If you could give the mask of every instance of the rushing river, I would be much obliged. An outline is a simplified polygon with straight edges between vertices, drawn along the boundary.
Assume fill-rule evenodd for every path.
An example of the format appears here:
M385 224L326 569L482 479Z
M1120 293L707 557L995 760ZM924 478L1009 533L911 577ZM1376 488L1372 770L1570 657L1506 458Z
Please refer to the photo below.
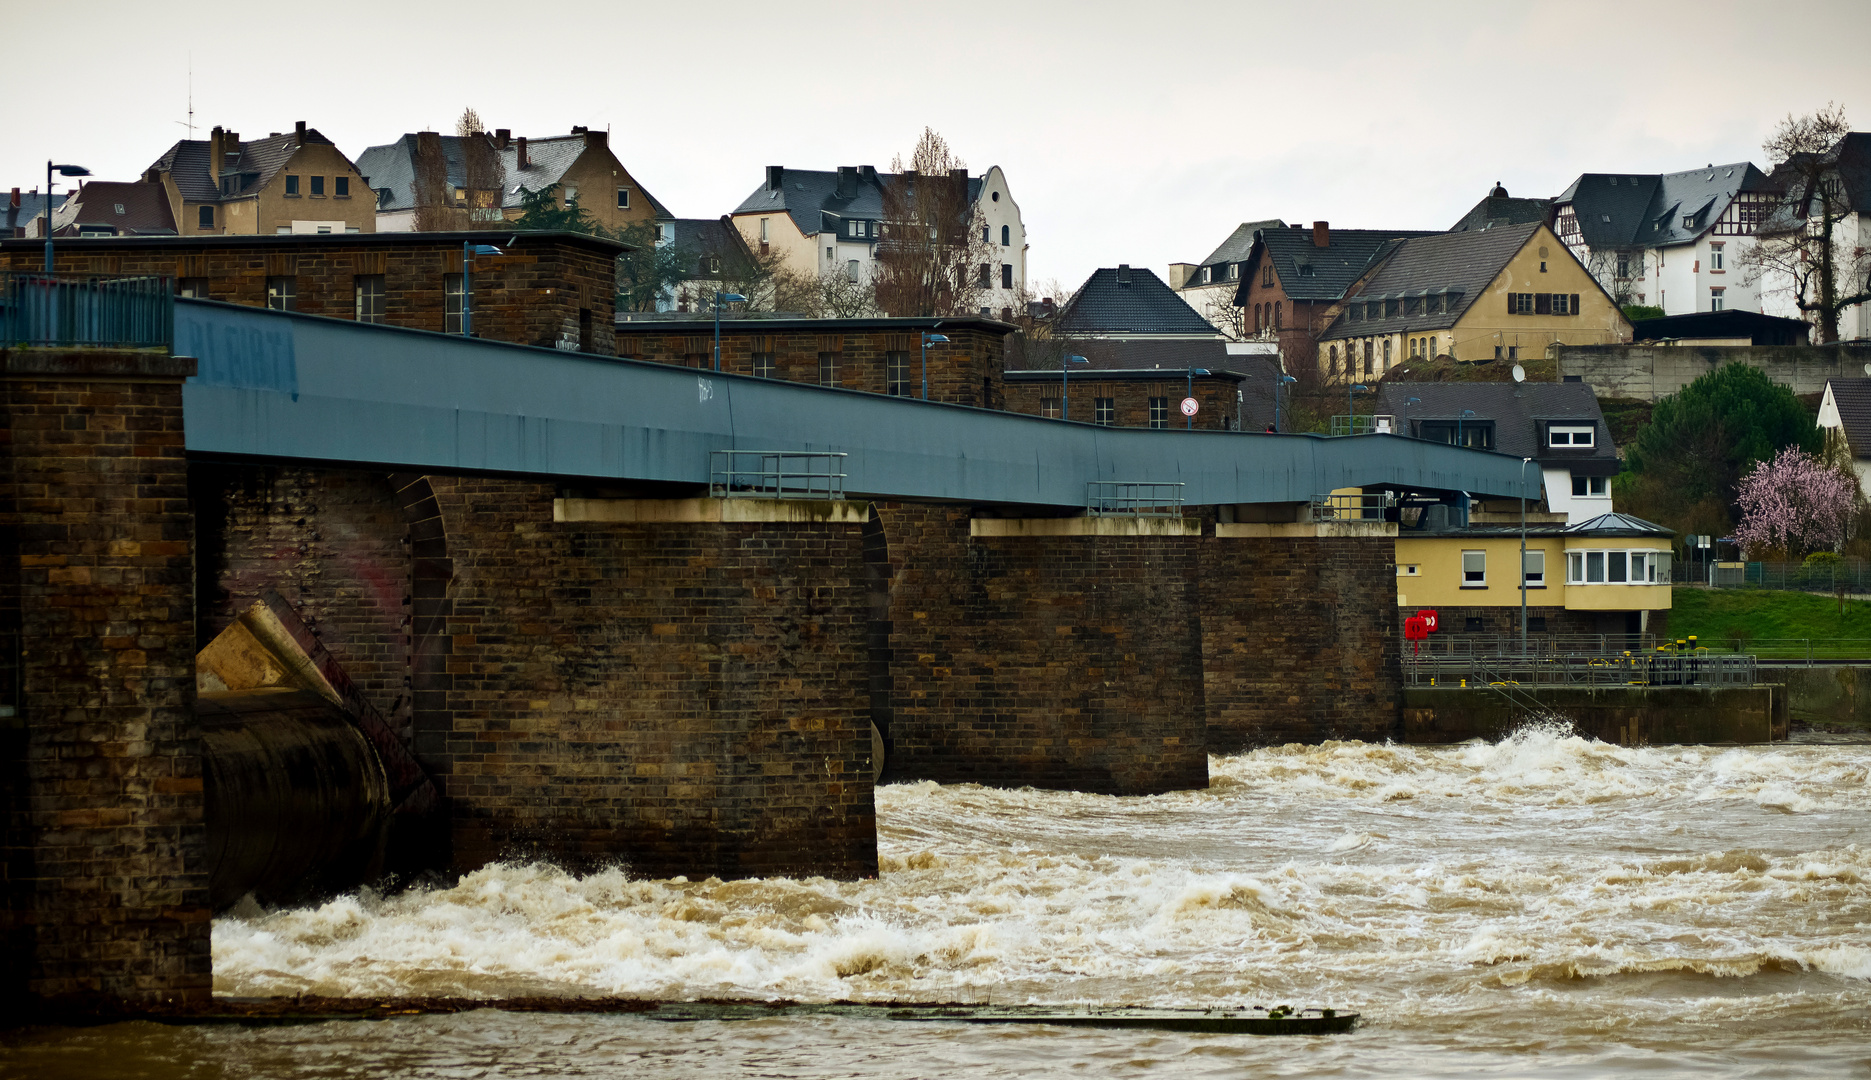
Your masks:
M1347 743L1273 749L1213 760L1209 790L1144 799L913 783L878 791L883 874L869 882L640 880L618 871L577 878L537 864L492 866L447 889L346 897L313 909L230 913L214 925L216 992L229 995L607 995L1190 1005L1324 1005L1365 1015L1352 1035L1301 1039L1050 1028L1013 1028L796 1017L740 1023L665 1024L624 1016L476 1013L263 1029L129 1025L10 1034L0 1046L0 1073L41 1077L931 1077L955 1075L1836 1076L1871 1072L1871 745L1616 748L1536 727L1500 744L1436 748Z

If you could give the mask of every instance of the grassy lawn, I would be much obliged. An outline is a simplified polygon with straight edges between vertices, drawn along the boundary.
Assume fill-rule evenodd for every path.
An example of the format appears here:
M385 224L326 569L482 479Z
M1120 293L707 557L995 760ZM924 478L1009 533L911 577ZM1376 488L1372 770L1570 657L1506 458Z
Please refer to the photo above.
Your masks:
M1871 657L1871 602L1847 599L1842 612L1834 596L1775 590L1718 590L1678 586L1673 593L1673 606L1670 616L1670 635L1676 639L1694 635L1710 647L1727 648L1737 637L1753 642L1741 646L1746 651L1791 655L1792 643L1776 643L1768 639L1867 639L1862 642L1830 642L1813 650L1816 656Z

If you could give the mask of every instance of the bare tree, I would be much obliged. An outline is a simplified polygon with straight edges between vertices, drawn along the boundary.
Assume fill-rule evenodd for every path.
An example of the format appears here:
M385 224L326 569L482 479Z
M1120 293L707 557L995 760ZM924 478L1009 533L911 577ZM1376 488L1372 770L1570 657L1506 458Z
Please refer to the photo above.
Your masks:
M464 137L476 134L486 130L483 122L472 107L467 107L458 119L456 126L456 135Z
M931 316L975 313L994 286L992 274L997 255L986 235L984 218L970 197L965 164L936 132L926 127L907 166L900 157L892 161L895 175L883 188L883 236L879 243L871 281L866 283L875 307L893 316Z
M1838 149L1851 128L1841 106L1830 104L1811 115L1785 118L1762 145L1784 198L1765 211L1757 227L1757 243L1741 259L1746 282L1759 283L1764 293L1785 295L1815 323L1819 343L1837 342L1841 312L1855 305L1871 301L1871 256L1864 247L1843 243L1838 226L1853 212L1849 197L1839 173Z

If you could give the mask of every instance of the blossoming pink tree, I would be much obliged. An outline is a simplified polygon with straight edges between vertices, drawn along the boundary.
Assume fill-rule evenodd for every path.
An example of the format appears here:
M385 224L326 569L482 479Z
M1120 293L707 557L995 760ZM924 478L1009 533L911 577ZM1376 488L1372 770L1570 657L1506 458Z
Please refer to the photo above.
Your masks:
M1787 447L1769 461L1757 463L1740 481L1735 501L1742 514L1734 536L1751 555L1769 551L1783 551L1795 559L1809 551L1836 549L1844 540L1854 511L1855 485L1838 471L1795 447Z

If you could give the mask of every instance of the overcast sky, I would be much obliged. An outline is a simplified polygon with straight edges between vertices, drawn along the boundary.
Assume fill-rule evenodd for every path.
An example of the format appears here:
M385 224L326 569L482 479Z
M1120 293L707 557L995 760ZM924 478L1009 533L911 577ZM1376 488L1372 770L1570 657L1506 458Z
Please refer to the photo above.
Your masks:
M397 3L260 4L204 9L98 0L82 6L8 4L9 40L0 79L12 108L0 153L6 186L40 187L47 157L89 166L100 179L133 179L186 130L191 55L197 137L216 124L261 137L305 119L351 156L413 130L450 131L465 105L488 124L537 138L582 125L611 130L613 148L637 180L680 217L719 216L761 184L765 164L824 169L906 156L925 124L940 132L974 171L1001 165L1029 230L1031 279L1075 285L1098 266L1199 261L1242 221L1274 217L1346 227L1446 228L1499 180L1516 196L1553 196L1581 171L1667 171L1761 157L1759 144L1778 118L1839 101L1861 130L1871 126L1871 4L1863 0L1511 3L1004 2L903 5L802 0L785 3ZM54 49L34 47L41 15Z

